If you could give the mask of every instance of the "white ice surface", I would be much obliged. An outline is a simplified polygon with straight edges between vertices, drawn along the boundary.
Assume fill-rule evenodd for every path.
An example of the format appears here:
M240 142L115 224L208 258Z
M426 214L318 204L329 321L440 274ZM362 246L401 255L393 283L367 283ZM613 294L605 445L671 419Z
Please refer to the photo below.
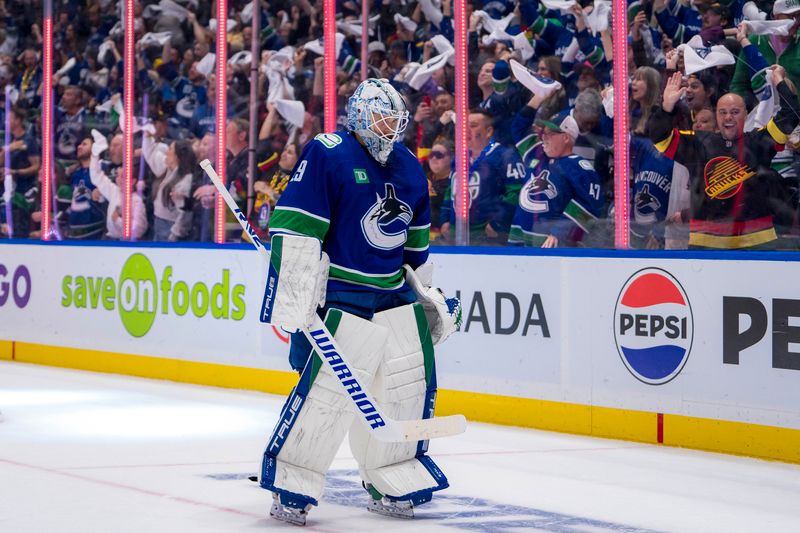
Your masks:
M284 399L264 394L2 362L0 375L0 532L203 532L285 530L304 531L267 518L270 495L246 478L258 472L264 445ZM465 435L431 442L431 454L450 480L451 487L417 510L417 519L407 521L371 515L363 509L366 497L354 472L356 466L346 445L340 449L329 474L329 486L319 506L311 511L306 531L335 532L451 531L547 531L587 533L609 531L736 532L800 532L800 466L641 444L471 423Z

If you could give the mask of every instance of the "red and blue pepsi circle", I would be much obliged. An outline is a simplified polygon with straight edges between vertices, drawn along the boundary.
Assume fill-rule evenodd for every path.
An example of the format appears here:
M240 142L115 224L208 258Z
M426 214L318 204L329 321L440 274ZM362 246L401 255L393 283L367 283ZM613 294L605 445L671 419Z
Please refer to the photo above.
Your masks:
M651 267L640 270L631 276L624 285L618 297L614 314L614 332L616 345L623 363L633 376L642 382L651 385L662 385L674 379L684 367L690 354L693 340L693 318L691 306L685 291L676 278L663 269Z

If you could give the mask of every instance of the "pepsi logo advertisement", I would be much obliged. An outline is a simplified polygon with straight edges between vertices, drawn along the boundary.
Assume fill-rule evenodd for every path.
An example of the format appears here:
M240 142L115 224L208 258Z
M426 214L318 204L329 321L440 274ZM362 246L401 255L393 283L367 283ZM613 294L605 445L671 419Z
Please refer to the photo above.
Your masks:
M623 286L617 299L614 315L614 332L617 349L624 365L637 380L650 385L662 385L674 379L684 367L690 355L693 338L693 318L691 305L684 289L675 277L665 270L658 268L645 268L632 275Z

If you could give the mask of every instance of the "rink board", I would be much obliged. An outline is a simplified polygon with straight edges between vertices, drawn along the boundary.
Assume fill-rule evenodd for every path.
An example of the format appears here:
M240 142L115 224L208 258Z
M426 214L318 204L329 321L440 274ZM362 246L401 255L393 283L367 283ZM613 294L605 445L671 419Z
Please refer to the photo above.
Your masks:
M465 309L462 330L437 349L440 414L462 412L473 420L689 447L800 463L800 283L796 283L798 266L791 255L649 254L592 251L590 256L564 252L532 254L515 250L444 249L433 254L437 267L436 283L448 294L460 294ZM266 269L257 254L246 248L69 245L59 244L1 244L0 249L0 358L27 362L285 394L297 379L288 371L286 335L258 322Z

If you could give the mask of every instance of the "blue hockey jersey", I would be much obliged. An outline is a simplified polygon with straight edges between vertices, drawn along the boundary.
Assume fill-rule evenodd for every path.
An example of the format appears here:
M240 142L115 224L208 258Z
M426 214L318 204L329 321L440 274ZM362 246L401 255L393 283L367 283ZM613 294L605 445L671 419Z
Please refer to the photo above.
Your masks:
M664 221L666 217L670 195L674 162L656 149L652 142L649 138L634 136L630 142L630 161L632 174L634 178L632 195L631 224L630 229L634 240L645 238L651 234L660 239L664 237Z
M596 219L600 216L603 203L600 178L588 161L576 154L558 158L549 158L544 152L543 146L540 142L534 146L527 175L528 179L519 194L519 201L512 223L508 241L510 245L541 246L550 234L558 238L560 246L571 246L581 241L584 235L590 231Z
M381 166L349 131L318 135L305 147L277 204L270 220L270 234L295 234L318 238L330 259L328 291L396 292L405 289L403 263L415 268L427 261L430 224L430 207L427 180L416 157L402 144L397 143L385 166Z
M492 140L480 154L471 162L469 170L469 224L472 231L483 232L486 225L491 224L492 228L499 233L507 233L516 204L516 200L525 176L525 169L519 156L515 150ZM456 219L453 198L457 198L457 183L454 172L451 176L451 183L441 209L441 223L447 222L454 226Z

